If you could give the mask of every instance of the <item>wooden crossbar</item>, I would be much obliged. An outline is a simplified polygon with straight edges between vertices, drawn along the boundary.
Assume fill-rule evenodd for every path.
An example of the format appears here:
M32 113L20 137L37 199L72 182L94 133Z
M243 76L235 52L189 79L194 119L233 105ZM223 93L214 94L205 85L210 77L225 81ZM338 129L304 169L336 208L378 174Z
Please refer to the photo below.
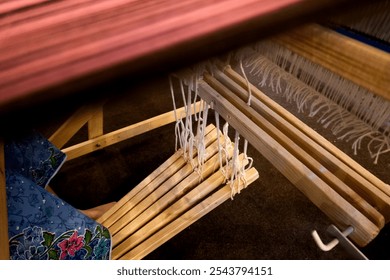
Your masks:
M101 135L80 143L66 148L62 151L67 154L67 161L95 151L100 150L111 145L118 143L125 140L147 132L160 127L166 125L175 121L175 116L174 111L170 111L143 121L122 128L105 134ZM181 115L187 109L184 107L177 109L177 115ZM192 113L198 112L200 107L200 102L195 103L195 108ZM96 115L90 115L91 118Z

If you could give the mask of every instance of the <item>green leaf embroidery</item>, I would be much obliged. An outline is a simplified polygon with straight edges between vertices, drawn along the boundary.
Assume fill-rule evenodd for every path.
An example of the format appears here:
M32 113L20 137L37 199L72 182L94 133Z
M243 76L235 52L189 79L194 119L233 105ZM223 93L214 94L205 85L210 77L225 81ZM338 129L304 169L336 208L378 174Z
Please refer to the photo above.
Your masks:
M55 250L52 249L48 251L49 259L50 260L57 260L59 259L58 254Z
M49 232L43 232L43 235L44 241L41 242L42 245L48 247L50 247L51 246L54 239L55 235Z
M95 233L99 238L102 234L102 228L101 230L100 226L97 226L95 230Z
M83 258L88 259L92 253L92 248L90 246L86 245L85 244L84 249L88 250L87 251L87 253L85 257Z
M92 238L92 233L88 228L87 230L86 228L84 237L85 243L85 244L89 244Z
M104 229L102 234L105 238L110 239L111 237L110 233L107 228L104 228Z

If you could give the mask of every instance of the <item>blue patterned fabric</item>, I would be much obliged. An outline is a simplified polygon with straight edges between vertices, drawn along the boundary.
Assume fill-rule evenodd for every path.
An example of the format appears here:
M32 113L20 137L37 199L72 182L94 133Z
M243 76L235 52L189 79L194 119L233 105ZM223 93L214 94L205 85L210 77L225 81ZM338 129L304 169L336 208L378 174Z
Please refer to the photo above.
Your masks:
M35 259L82 259L97 260L110 258L111 248L111 236L107 229L59 198L48 192L44 188L59 169L65 160L65 155L40 134L33 133L19 139L14 139L5 143L6 186L8 209L8 224L10 251L10 258L26 260Z

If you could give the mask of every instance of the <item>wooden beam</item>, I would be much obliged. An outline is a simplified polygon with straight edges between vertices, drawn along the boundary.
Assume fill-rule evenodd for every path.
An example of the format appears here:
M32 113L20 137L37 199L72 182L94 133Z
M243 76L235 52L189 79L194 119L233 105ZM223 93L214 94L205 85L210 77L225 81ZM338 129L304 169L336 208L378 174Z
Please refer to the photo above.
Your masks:
M199 82L199 94L204 100L213 105L215 110L226 120L266 158L294 185L333 221L340 229L344 229L350 226L354 226L354 231L349 237L360 246L365 246L379 234L380 229L364 215L343 198L327 184L285 148L247 116L235 107L205 82Z
M148 188L154 189L155 188L152 184L157 186L168 179L171 176L177 172L185 163L182 156L182 151L180 150L176 152L142 181L117 202L114 206L97 219L97 221L107 227L109 227L119 219L125 213L132 209L135 205L130 204L129 201L142 191Z
M196 192L190 192L185 198L179 200L165 211L161 212L152 220L143 227L133 234L129 235L125 232L119 232L117 236L119 235L121 240L125 239L122 243L118 243L114 241L114 247L112 253L113 259L119 259L123 255L130 250L134 248L147 238L152 234L156 232L175 218L191 207L194 203L198 202L197 199L193 199L193 195L192 194ZM219 187L223 182L225 178L221 172L217 172L208 178L202 183L197 186L196 189L197 190L195 195L202 191L205 195ZM114 235L114 240L116 239Z
M103 135L72 146L66 148L62 151L67 154L67 161L104 148L111 145L115 144L133 137L163 126L171 123L175 121L175 112L171 111L149 119L140 122L117 130ZM183 107L177 110L177 115L180 115L185 112L185 108ZM196 108L194 113L199 111L200 107L200 102L197 102L195 108Z
M8 211L7 207L6 186L5 168L4 147L4 142L2 138L0 138L0 260L9 260L10 256L9 248L8 225Z

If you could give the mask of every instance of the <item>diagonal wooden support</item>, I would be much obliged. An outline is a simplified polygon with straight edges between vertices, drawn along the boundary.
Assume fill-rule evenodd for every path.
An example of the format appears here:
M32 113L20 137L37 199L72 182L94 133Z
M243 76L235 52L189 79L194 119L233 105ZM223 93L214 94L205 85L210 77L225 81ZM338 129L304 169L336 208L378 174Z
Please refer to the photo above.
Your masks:
M88 123L88 129L89 139L102 135L103 131L103 105L106 101L99 101L99 102L87 105L80 108L66 120L54 134L50 136L49 140L52 144L61 149L65 145L84 125Z
M97 106L95 111L93 115L91 117L88 122L88 139L93 139L103 135L104 132L103 127L103 105L99 105L101 106Z

